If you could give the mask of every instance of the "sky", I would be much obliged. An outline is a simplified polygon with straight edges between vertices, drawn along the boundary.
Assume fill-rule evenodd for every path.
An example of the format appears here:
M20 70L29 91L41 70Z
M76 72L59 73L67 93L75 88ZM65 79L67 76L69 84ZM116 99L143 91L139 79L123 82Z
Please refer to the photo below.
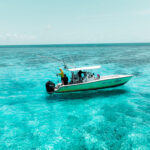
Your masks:
M123 43L146 42L150 42L150 0L0 0L0 45L44 44L64 44L97 43Z

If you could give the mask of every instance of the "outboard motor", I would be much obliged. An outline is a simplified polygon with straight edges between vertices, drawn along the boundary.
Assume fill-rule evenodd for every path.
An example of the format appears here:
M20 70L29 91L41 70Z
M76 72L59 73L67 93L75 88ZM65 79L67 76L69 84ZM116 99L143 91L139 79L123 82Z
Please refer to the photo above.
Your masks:
M52 93L54 92L55 84L53 82L49 81L46 83L46 88L47 92L51 94Z

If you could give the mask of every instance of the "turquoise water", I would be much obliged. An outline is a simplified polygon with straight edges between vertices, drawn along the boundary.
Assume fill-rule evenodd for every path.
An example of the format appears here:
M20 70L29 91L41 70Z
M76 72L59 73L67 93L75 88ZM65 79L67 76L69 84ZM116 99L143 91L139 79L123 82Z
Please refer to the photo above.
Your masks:
M150 146L150 61L150 44L109 44L99 45L95 45L78 45L40 46L1 46L0 49L0 130L0 149L19 149L24 150L35 149L42 150L46 149L65 150L98 150L149 150ZM122 74L134 74L134 77L126 84L120 87L101 90L63 94L48 95L45 90L45 84L48 80L57 81L56 72L58 72L57 68L61 66L60 62L51 59L53 55L59 58L64 58L67 64L71 66L75 63L76 66L98 65L102 65L101 69L95 71L101 75Z

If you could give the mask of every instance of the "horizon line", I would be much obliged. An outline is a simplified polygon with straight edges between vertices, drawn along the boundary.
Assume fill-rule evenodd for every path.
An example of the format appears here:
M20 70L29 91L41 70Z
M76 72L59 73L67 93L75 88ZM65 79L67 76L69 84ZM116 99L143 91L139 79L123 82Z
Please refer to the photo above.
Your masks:
M119 45L128 44L132 44L130 45L135 44L150 44L150 42L131 42L127 43L129 42L126 42L122 43L66 43L62 44L64 43L54 44L12 44L4 45L0 45L0 47L5 47L9 46L7 47L14 46L19 46L17 47L22 46L61 46L65 45L66 46L70 46L75 45L73 46L78 45L82 45L80 46L84 45L82 46L87 45L116 45L121 44Z

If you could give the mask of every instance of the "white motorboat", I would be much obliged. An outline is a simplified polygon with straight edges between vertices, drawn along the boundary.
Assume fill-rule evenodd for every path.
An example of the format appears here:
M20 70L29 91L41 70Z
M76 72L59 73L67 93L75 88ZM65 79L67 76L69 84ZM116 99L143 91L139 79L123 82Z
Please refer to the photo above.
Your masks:
M112 75L104 76L100 77L98 73L96 77L92 71L88 71L91 70L98 69L102 66L89 66L91 67L86 67L78 68L66 69L71 72L71 81L66 84L58 83L55 87L55 83L48 81L46 84L46 88L48 93L56 93L73 92L78 91L93 90L107 88L115 87L120 86L126 83L131 79L133 75ZM79 72L83 73L82 74L82 76L79 75Z

